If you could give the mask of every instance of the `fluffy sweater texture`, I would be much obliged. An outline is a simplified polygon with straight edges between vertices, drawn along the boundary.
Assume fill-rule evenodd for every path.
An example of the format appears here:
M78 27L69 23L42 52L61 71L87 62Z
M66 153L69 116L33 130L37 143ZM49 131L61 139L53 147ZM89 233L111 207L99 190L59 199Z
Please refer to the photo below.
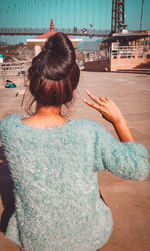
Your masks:
M14 183L15 205L15 211L9 222L6 235L20 246L23 250L28 251L95 251L104 245L110 237L113 224L112 218L110 210L99 196L99 191L97 179L97 172L100 170L107 170L121 177L137 180L144 180L148 175L148 154L144 146L139 144L128 142L123 143L116 140L107 130L97 123L86 119L78 119L69 121L65 125L52 128L45 129L28 126L21 121L22 117L17 115L12 115L1 121L0 127L0 134L6 157Z

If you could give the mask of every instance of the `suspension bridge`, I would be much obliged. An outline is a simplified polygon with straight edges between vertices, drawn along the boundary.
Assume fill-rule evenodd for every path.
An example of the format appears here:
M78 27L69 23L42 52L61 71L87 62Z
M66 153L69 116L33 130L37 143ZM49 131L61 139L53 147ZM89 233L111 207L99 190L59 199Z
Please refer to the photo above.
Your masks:
M49 22L51 18L54 20L55 28L56 31L60 31L65 33L68 35L80 36L91 37L106 37L110 34L111 30L112 1L113 0L92 0L94 1L88 0L36 0L32 1L26 0L21 1L13 0L6 1L2 0L1 4L0 15L0 39L3 35L7 39L8 36L18 36L35 35L39 35L45 33L49 31Z
M106 37L110 34L111 30L107 29L107 30L96 29L90 30L85 28L79 29L77 29L76 27L72 29L70 28L55 28L55 31L63 32L67 34L68 35L81 36L98 37ZM0 35L40 35L49 31L49 29L45 28L0 28Z
M26 0L21 1L15 0L1 0L0 19L0 40L2 37L7 39L7 36L25 36L40 35L49 31L49 20L52 18L55 24L55 30L66 33L68 35L91 37L107 37L113 33L118 32L125 26L125 0L66 0L32 0L34 1ZM140 30L142 27L143 5L144 1L145 0L142 0L141 16L140 25Z

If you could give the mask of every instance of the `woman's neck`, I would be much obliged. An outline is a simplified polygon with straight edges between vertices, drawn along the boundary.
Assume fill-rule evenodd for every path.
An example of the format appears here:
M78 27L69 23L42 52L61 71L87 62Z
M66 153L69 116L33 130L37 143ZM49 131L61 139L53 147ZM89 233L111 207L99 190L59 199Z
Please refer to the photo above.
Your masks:
M42 117L62 117L61 114L61 107L51 106L40 106L38 104L36 110L35 115Z
M67 121L61 114L61 107L47 106L37 106L35 114L33 116L22 119L23 122L28 125L31 126L43 128L59 126L64 125Z

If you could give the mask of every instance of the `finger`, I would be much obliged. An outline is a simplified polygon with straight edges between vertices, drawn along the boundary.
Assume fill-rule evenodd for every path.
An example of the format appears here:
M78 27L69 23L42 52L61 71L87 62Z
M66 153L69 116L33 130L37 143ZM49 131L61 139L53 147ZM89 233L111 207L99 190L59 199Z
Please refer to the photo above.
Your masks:
M111 102L113 100L108 97L105 98L106 100Z
M100 101L105 103L107 101L106 98L102 97L99 97L99 99Z
M85 99L83 99L84 102L91 107L99 111L100 112L103 110L100 108L101 107Z
M101 103L99 99L92 94L87 90L88 91L86 91L89 97L94 101L100 105L101 105Z

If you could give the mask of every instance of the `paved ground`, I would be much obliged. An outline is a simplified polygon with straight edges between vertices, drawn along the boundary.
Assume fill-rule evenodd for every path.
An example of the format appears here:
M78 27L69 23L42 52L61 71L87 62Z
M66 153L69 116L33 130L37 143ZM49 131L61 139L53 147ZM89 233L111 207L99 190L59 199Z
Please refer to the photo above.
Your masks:
M82 101L83 98L87 96L83 90L88 89L98 96L110 96L120 107L137 142L144 144L150 153L150 74L148 70L133 73L107 73L82 72L81 75L80 85L76 94L74 106L71 108L72 112L67 111L67 114L72 118L84 117L98 121L108 128L113 134L115 134L112 126L102 119L99 113L86 106ZM111 208L114 220L114 227L112 235L109 241L101 250L104 251L150 251L150 245L150 191L149 178L142 182L131 181L122 179L106 172L106 173L99 173L99 181L102 193L108 205ZM22 89L22 85L20 82L17 89L7 89L0 87L0 119L4 118L7 115L15 112L21 114L25 114L24 110L20 106L22 102L22 94L16 97L15 95L18 89ZM2 149L0 147L0 176L0 186L3 202L8 210L5 215L5 219L9 216L13 210L12 195L12 186L6 166L7 165L3 157ZM19 249L10 246L9 241L2 241L4 236L0 235L0 250L6 251L9 250L14 251ZM3 226L4 229L7 221L5 220ZM4 209L0 206L0 213ZM4 248L4 244L6 245L7 242L7 248Z

